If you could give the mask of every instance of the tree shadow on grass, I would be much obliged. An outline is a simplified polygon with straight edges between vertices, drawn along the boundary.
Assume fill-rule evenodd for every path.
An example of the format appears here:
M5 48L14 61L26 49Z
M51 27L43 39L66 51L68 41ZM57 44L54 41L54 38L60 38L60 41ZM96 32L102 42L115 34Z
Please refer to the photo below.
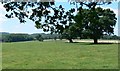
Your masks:
M106 44L104 45L109 44L117 44L115 43L107 43L103 42L101 43L96 43L98 44L93 43L89 43L89 45L103 45Z
M87 42L75 42L69 43L71 42L64 42L68 44L72 44L83 45L89 45L90 43L89 42L85 43Z
M107 45L116 44L118 43L109 43L101 42L96 44L92 42L75 42L69 43L71 42L64 42L67 43L72 44L85 45Z

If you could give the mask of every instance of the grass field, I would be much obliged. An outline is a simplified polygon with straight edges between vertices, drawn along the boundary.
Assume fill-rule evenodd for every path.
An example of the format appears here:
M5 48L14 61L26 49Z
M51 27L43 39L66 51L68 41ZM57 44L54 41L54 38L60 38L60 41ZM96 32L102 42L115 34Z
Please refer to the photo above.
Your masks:
M30 42L20 42L6 43L2 43L2 53L3 59L2 64L3 62L3 69L113 69L118 68L118 45L116 44L99 44L81 43L69 43L62 41L48 41L42 42L32 41Z

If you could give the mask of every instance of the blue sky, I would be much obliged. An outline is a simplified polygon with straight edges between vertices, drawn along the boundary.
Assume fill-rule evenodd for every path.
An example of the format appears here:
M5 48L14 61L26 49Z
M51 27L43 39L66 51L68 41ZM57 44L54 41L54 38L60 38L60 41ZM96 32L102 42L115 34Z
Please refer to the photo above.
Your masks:
M0 32L4 32L17 33L27 33L31 34L34 33L42 33L44 32L40 29L36 29L35 26L34 22L33 22L29 20L26 20L28 21L24 24L20 24L19 20L16 18L11 19L7 19L5 16L6 12L1 3L0 4ZM106 8L110 8L112 10L116 13L116 17L118 18L118 2L113 2L112 4L108 5L103 5L102 7L106 9ZM64 6L66 10L68 10L72 7L76 7L75 6L68 4L70 3L64 2L57 2L56 5L58 5L62 4L63 6L63 8ZM117 23L114 30L114 34L117 35L118 35L118 21L117 19Z

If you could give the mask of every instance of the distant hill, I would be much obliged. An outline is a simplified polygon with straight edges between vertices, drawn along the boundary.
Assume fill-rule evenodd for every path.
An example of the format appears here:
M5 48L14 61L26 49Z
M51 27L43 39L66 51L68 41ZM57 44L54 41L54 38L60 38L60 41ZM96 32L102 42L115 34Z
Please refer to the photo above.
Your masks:
M0 32L0 34L10 34L7 32Z

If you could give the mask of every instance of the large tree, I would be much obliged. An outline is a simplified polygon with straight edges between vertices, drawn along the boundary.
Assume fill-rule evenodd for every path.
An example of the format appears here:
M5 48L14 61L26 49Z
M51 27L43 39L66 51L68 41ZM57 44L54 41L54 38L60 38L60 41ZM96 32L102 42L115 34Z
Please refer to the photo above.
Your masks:
M110 4L112 3L110 2L73 2L72 4L76 5L78 7L77 10L78 12L76 16L74 17L73 18L75 22L69 23L69 26L65 29L64 30L63 35L67 40L68 38L69 42L73 42L72 39L74 39L78 37L83 38L85 37L94 39L94 43L98 43L97 40L98 39L102 36L103 36L104 33L109 34L113 33L113 28L115 26L116 22L116 18L114 12L108 9L107 10L106 8L107 12L104 12L104 15L103 12L102 8L98 7L100 8L96 8L97 5ZM105 21L101 23L101 24L96 21L102 22L101 21L106 15L107 13L108 12L110 15L108 16L107 14L107 16L109 20L109 23L111 23L106 25L104 24L105 22ZM83 5L87 6L85 7L87 8L83 8ZM104 27L104 28L100 26L99 25L105 26ZM109 28L105 29L108 25ZM100 29L96 29L100 27L101 27ZM111 17L112 17L110 20L109 18ZM109 32L106 32L107 31L109 30ZM97 18L99 17L100 19ZM110 11L111 13L109 13ZM107 21L107 17L106 19ZM112 31L110 31L111 29ZM78 5L79 4L81 5ZM95 31L96 30L98 31Z
M76 23L77 23L82 27L78 27L82 29L82 34L83 36L87 36L93 39L94 39L94 43L98 43L98 41L97 40L105 34L109 34L109 35L114 33L114 27L116 23L117 17L116 19L115 14L112 10L108 9L105 9L98 7L97 8L85 9L82 10L82 15L81 12L78 12L78 13L75 18ZM82 21L79 19L82 18Z

